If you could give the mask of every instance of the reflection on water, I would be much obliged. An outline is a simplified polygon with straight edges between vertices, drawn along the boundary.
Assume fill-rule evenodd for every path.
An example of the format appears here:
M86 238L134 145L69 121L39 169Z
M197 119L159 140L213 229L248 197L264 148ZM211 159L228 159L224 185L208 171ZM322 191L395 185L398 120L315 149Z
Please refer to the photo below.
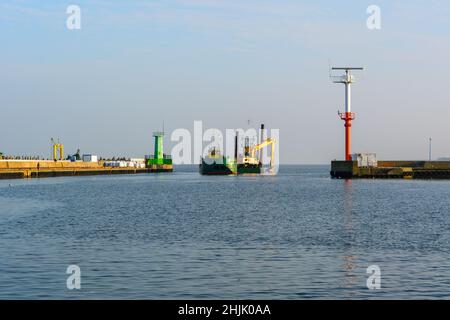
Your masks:
M385 298L450 298L450 233L448 227L450 223L450 181L331 180L326 166L281 166L279 175L271 177L205 177L198 174L197 167L176 172L172 174L104 177L77 177L8 182L0 180L0 298L159 298L164 299L191 298L232 299ZM69 264L79 264L82 274L82 290L67 291L65 270ZM366 288L366 268L373 264L380 265L382 273L382 290L371 291Z
M353 188L352 190L353 180L348 179L342 180L343 190L343 208L344 228L348 238L352 239L354 238L353 227ZM357 256L353 254L352 245L347 245L345 251L343 258L344 262L343 266L345 274L344 283L344 287L349 289L354 288L357 284L358 278L355 272L356 266L355 262L357 258Z

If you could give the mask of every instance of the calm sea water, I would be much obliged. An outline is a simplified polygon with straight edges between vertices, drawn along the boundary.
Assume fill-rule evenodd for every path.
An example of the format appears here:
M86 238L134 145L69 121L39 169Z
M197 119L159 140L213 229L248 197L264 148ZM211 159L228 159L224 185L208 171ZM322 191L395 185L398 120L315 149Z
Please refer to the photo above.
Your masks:
M0 299L90 299L94 298L193 299L309 299L450 298L450 181L432 181L362 180L346 181L329 179L329 166L284 166L276 177L201 177L194 168L181 168L172 174L109 176L0 181ZM67 290L66 285L66 269L71 263L81 267L81 290ZM381 290L368 290L366 268L377 264L381 270Z

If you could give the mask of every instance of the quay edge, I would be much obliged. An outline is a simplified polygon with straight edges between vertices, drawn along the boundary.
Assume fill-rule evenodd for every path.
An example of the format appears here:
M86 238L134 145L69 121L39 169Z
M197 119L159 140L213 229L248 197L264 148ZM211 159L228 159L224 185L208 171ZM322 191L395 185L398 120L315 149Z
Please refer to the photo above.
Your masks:
M358 167L357 161L338 161L336 160L331 162L331 167L330 174L332 178L343 179L368 178L375 179L450 179L450 161L378 161L377 166L369 167Z
M93 163L85 162L55 161L42 160L28 161L0 160L0 179L15 179L40 178L70 176L104 175L125 174L155 173L172 172L173 168L172 164L155 164L149 165L144 168L126 167L105 167L102 162L103 161Z

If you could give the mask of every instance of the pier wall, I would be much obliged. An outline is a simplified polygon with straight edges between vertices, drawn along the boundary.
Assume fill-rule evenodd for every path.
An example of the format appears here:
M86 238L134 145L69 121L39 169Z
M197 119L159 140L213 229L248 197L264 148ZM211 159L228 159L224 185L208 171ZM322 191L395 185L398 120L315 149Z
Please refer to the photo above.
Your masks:
M143 173L166 172L172 172L173 169L172 165L156 165L146 168L122 167L104 167L102 162L81 162L38 160L34 161L18 160L0 160L0 179L12 179L35 178L57 177L64 176L108 175L111 174L134 174Z
M75 168L82 169L103 168L103 162L77 162L63 161L41 160L0 160L0 170L15 170L19 169L23 170L26 169L30 170L35 169L62 169Z
M378 165L375 167L358 167L356 161L332 161L331 166L330 175L334 178L341 178L345 179L352 178L385 178L416 179L450 179L450 161L378 161Z

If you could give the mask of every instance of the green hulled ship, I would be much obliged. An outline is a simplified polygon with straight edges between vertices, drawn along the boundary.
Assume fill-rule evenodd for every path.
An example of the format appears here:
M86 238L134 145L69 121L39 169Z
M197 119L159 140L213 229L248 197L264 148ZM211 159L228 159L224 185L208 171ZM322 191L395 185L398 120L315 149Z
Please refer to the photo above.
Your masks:
M220 151L214 148L209 151L208 156L202 158L199 166L199 170L202 175L230 175L236 172L233 168L235 167L234 163L228 161L226 157L222 155Z
M206 157L202 157L199 169L200 173L206 175L229 175L236 174L240 175L245 174L261 174L267 171L263 169L263 164L260 158L262 158L261 153L258 157L256 153L267 147L272 146L270 165L271 169L274 163L275 145L275 140L271 138L263 139L264 125L261 125L261 143L257 144L251 146L249 136L245 137L244 149L242 154L239 155L238 144L238 133L235 137L235 143L234 158L225 157L217 148L212 148Z
M247 136L245 139L244 151L244 155L242 159L242 160L237 163L237 173L240 174L260 174L262 165L260 161L253 155L252 154L249 139Z

